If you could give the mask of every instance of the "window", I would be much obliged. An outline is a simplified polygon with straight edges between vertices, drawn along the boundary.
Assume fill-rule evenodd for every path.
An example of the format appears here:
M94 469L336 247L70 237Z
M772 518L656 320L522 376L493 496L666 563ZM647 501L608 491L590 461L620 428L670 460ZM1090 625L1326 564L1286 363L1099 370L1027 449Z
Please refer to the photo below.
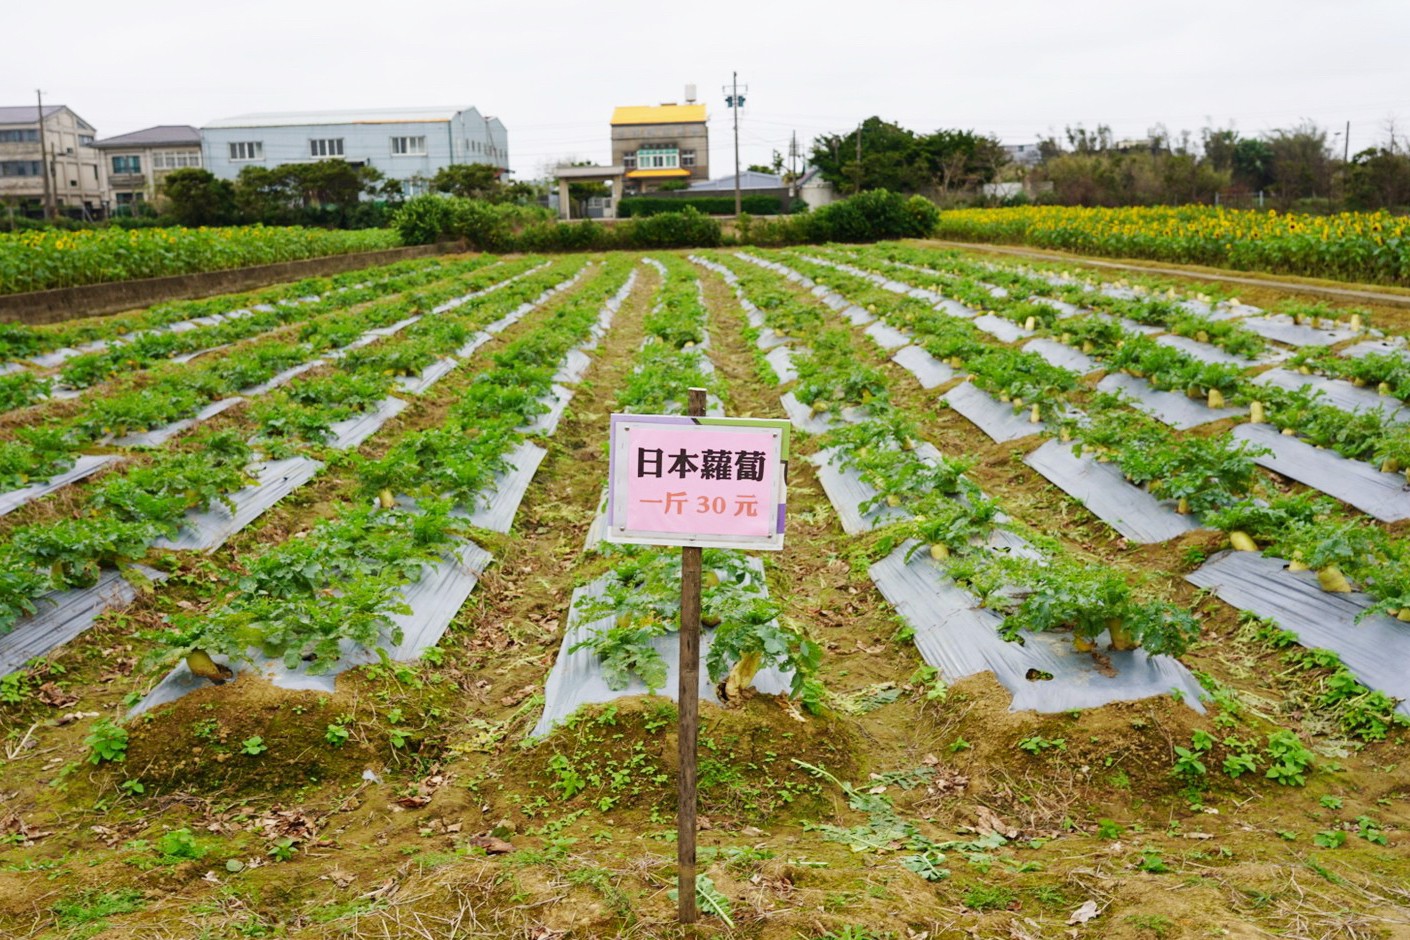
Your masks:
M229 142L229 160L234 161L263 160L263 147L261 141L248 141L246 142Z
M393 155L426 155L426 138L422 136L399 136L391 138L391 151Z
M35 129L14 129L0 130L0 143L39 142L39 132L37 128Z
M654 148L642 148L637 151L637 164L640 169L658 169L677 168L679 164L678 151L674 149Z
M115 175L126 174L138 174L142 173L140 156L136 155L116 156L111 157L112 171Z
M169 169L201 166L201 156L199 152L191 151L176 151L172 152L156 152L152 154L152 165L154 169Z
M635 152L623 154L622 162L625 169L630 170L635 169L637 165L637 156Z
M38 177L43 175L43 166L42 161L0 161L0 176L9 177Z
M91 135L78 135L79 146L92 146L94 142L94 137Z
M344 155L343 138L332 138L330 139L310 139L310 156L315 157L339 157Z
M681 150L679 153L679 163L682 168L694 168L696 165L696 154L694 150Z

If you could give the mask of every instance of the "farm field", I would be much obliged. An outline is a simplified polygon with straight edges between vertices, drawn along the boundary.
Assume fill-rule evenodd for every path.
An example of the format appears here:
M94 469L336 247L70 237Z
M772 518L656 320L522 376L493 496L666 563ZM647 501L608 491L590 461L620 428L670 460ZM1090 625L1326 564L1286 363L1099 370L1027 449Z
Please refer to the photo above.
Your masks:
M268 227L256 225L213 228L162 228L71 231L55 230L0 234L0 295L133 279L188 274L291 261L323 256L396 247L401 243L395 233L378 229L342 231L296 227Z
M1404 218L1386 213L1346 212L1324 216L1199 206L1100 208L1062 206L1035 206L1010 208L954 210L942 214L936 237L958 240L1018 244L1099 256L1150 260L1357 282L1403 285L1410 276L1410 231Z
M711 413L792 420L788 530L783 553L707 552L700 790L700 936L858 940L960 938L1400 937L1410 935L1410 682L1402 665L1410 652L1410 313L1162 277L1113 279L1075 264L1022 263L904 243L556 256L442 256L256 292L0 333L0 937L30 938L674 937L675 677L678 552L600 543L609 414L681 412L688 387L707 388Z

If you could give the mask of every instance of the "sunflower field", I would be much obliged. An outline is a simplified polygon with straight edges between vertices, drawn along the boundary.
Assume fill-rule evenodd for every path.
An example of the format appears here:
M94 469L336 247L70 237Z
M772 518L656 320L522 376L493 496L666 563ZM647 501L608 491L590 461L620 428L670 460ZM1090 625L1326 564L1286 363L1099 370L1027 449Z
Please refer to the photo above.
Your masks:
M314 257L396 247L401 243L395 232L377 229L344 231L294 227L246 226L190 229L179 227L125 230L116 228L76 231L46 230L0 235L0 294L68 287L98 283L187 274L306 259Z
M1103 208L1038 206L994 209L968 209L943 212L936 232L938 237L969 241L1011 243L1102 256L1144 259L1363 282L1398 284L1410 279L1410 219L1383 213L1345 213L1317 216L1199 206Z

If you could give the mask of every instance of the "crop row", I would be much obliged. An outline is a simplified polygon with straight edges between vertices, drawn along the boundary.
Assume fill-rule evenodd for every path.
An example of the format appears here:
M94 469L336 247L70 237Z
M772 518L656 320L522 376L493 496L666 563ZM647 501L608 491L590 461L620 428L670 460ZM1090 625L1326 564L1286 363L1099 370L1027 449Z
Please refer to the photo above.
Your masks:
M1409 614L1406 572L1410 570L1410 552L1405 544L1362 516L1348 514L1331 500L1308 492L1287 493L1275 480L1257 473L1252 463L1265 451L1231 439L1230 434L1178 435L1131 411L1117 398L1080 392L1086 414L1069 412L1063 422L1045 432L1073 441L1074 451L1117 462L1129 483L1144 484L1153 494L1177 501L1177 509L1204 513L1203 524L1230 532L1235 548L1252 549L1262 542L1269 552L1292 560L1291 570L1315 569L1323 590L1345 592L1355 583L1370 594L1374 602L1361 616L1382 612L1403 617ZM1113 605L1115 579L1094 578L1092 570L1049 565L1057 574L1056 583L1027 596L1022 606L1039 626L1058 609L1063 618L1047 624L1075 626L1076 614L1055 601L1079 593L1094 612ZM1024 582L1028 561L1006 559L996 566L987 562L978 573L968 560L949 572L983 596L998 588L1001 598L1015 581ZM1361 690L1360 706L1346 718L1348 732L1378 737L1389 725L1390 700L1381 693ZM935 523L942 531L954 524L961 533L969 532L975 516L953 509ZM829 282L851 298L850 288L864 289L829 272ZM1343 671L1337 687L1360 686ZM954 550L948 543L935 552L948 558ZM926 340L923 328L916 330L918 343ZM1341 411L1343 423L1352 417ZM1177 631L1192 637L1193 630ZM959 511L960 522L950 522Z
M0 412L22 407L54 395L65 399L119 374L130 375L166 360L184 363L198 355L298 323L303 323L419 288L433 289L438 282L447 282L491 263L494 259L482 256L446 264L426 265L376 283L333 290L323 296L313 296L236 310L224 302L228 313L199 324L184 321L190 328L143 330L126 337L99 342L64 359L53 377L44 377L26 369L0 376Z
M722 684L726 701L736 698L762 669L773 668L791 676L792 692L809 708L819 707L821 688L814 678L822 649L802 632L779 623L780 606L769 598L759 574L743 552L707 548L701 561L707 573L702 594L702 624L710 629L706 667L712 683ZM681 554L673 549L601 543L595 548L609 564L600 591L584 596L576 613L584 623L602 622L568 651L587 649L596 654L609 687L622 690L633 676L655 691L665 683L666 665L652 641L679 629ZM674 255L653 259L665 276L645 321L646 339L637 356L632 374L617 394L616 411L623 413L652 414L683 413L688 388L701 387L716 394L724 392L706 354L708 314L694 269Z
M351 412L386 396L394 380L385 367L386 358L343 356L328 375L301 378L280 394L288 397L266 408L251 410L236 429L197 434L149 462L105 478L88 492L84 505L75 516L16 528L1 548L7 580L0 595L6 629L34 608L34 600L47 592L94 585L102 567L123 564L143 557L157 537L174 535L190 512L204 510L229 498L251 482L249 467L265 453L278 449L286 452L300 440L320 441L340 407ZM566 263L450 312L420 319L411 329L427 325L420 333L386 345L385 357L415 353L424 356L458 349L475 328L488 324L521 304L528 291L540 291L568 277L578 265ZM301 410L312 412L318 423L281 421L280 415ZM270 432L285 430L297 423L304 436L286 435L272 442ZM351 388L361 389L366 398L353 403L339 390Z

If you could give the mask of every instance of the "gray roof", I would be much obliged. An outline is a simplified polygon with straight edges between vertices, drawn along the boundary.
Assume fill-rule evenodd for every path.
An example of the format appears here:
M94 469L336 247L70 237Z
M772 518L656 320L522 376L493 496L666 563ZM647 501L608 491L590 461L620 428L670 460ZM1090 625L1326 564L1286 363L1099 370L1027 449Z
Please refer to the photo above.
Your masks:
M746 170L740 174L740 190L763 189L777 189L784 185L782 177L768 173ZM733 191L736 177L732 174L718 179L693 183L687 188L692 191Z
M478 112L473 106L433 107L339 110L321 111L252 113L214 120L204 125L207 129L253 127L430 122L448 122L462 112ZM483 120L494 121L498 119L486 116Z
M117 148L161 145L174 146L199 146L201 142L199 131L195 127L188 125L160 125L97 141L94 145L99 148Z
M0 107L0 125L25 124L34 124L38 122L37 105L23 105L19 106ZM67 107L63 105L51 105L44 108L44 114L46 118Z

